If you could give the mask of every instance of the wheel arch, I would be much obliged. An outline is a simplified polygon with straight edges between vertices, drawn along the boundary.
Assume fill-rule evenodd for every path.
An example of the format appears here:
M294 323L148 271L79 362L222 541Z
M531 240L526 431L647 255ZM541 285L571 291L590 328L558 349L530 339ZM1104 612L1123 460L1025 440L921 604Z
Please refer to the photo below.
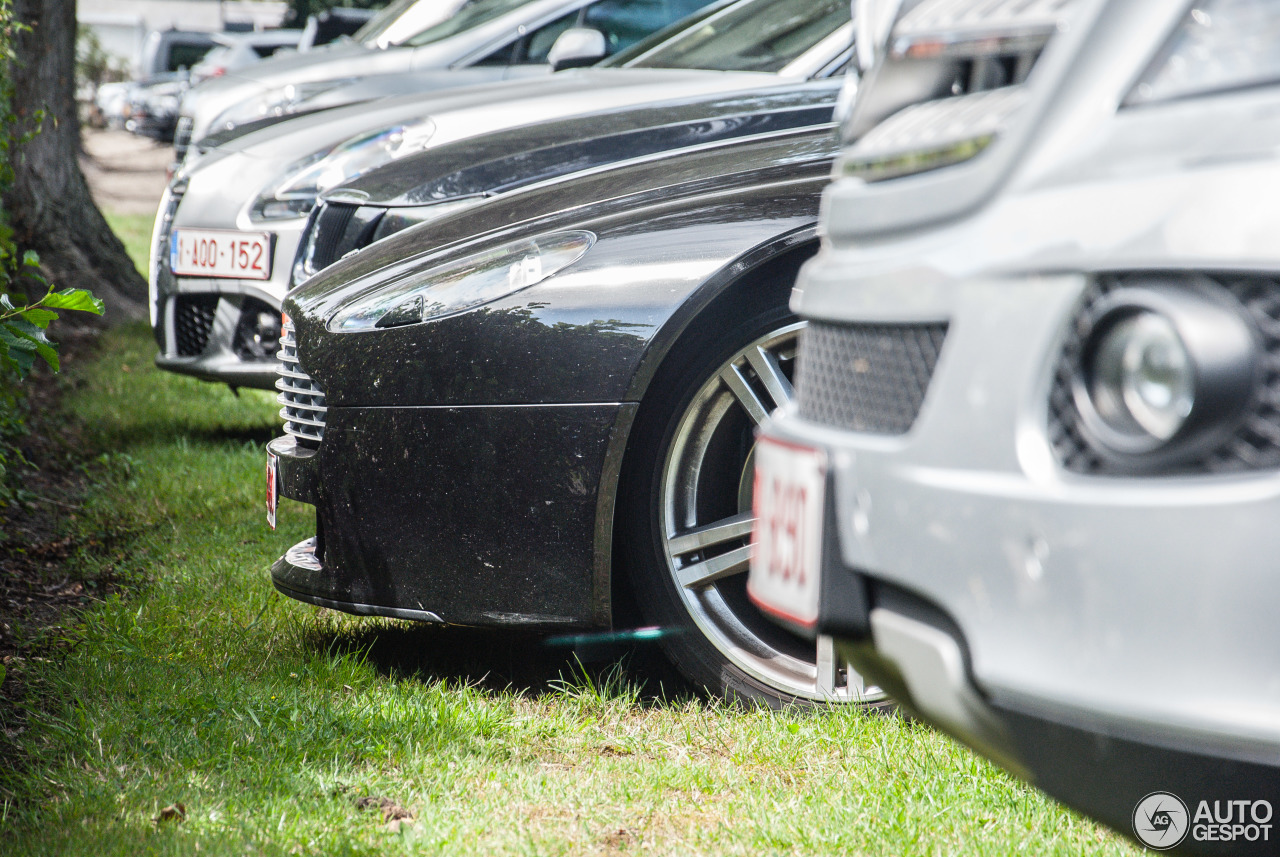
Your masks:
M760 243L716 271L673 311L650 342L630 383L626 398L610 436L604 471L600 478L594 539L594 612L601 624L616 624L619 619L633 618L634 610L627 587L620 587L613 571L616 538L615 517L619 488L623 483L634 427L646 412L646 395L664 375L664 369L696 347L701 335L762 298L789 294L800 266L816 252L819 243L816 224L806 225Z

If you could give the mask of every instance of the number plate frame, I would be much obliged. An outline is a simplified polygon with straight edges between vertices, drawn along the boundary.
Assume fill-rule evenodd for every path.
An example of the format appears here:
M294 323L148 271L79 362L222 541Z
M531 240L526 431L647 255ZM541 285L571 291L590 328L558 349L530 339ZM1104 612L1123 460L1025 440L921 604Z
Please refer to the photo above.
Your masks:
M753 502L756 523L752 534L748 594L759 608L795 626L811 629L817 624L820 604L827 469L825 451L764 436L756 445Z
M272 273L274 234L269 232L248 232L233 230L192 229L175 227L170 236L169 259L170 269L174 276L268 280Z

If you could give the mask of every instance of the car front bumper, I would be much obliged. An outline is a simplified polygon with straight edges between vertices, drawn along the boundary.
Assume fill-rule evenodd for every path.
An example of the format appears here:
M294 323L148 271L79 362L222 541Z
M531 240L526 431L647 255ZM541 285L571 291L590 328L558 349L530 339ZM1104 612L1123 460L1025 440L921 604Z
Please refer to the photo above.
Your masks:
M616 477L625 430L636 412L633 404L511 406L328 408L323 440L316 449L302 446L292 437L277 438L267 447L278 459L280 496L316 506L317 537L294 547L272 567L273 584L289 597L353 613L472 625L607 626L609 622L609 527L612 517L613 494L598 487Z
M1056 460L1050 438L1048 400L1061 345L1090 279L1085 274L981 275L886 288L912 271L874 273L833 251L805 271L803 299L819 305L832 283L843 289L841 324L947 324L945 342L911 430L899 435L873 434L802 419L794 409L767 424L770 438L825 451L832 487L824 537L842 569L841 585L861 590L844 602L870 605L865 621L815 628L820 634L860 625L871 629L861 640L846 634L840 642L851 663L923 715L1068 803L1128 831L1134 806L1151 791L1174 791L1186 801L1245 798L1280 802L1280 629L1274 618L1280 587L1274 559L1280 552L1280 475L1274 471L1151 477L1088 476L1066 471ZM1183 847L1230 850L1242 843L1209 841L1222 832L1202 828Z

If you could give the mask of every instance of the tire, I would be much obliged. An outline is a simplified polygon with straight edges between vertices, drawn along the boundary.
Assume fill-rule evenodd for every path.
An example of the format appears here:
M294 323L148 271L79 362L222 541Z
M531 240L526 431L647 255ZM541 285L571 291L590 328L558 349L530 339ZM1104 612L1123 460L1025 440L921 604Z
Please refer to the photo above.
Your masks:
M810 642L771 623L747 598L745 584L750 535L752 471L755 427L765 414L790 398L797 337L803 324L782 305L770 306L726 331L717 331L710 346L674 350L645 397L629 446L619 498L620 552L640 612L646 621L671 631L662 638L665 652L684 677L721 697L774 707L835 702L881 703L885 695L876 687L865 688L853 669L836 664L829 637Z

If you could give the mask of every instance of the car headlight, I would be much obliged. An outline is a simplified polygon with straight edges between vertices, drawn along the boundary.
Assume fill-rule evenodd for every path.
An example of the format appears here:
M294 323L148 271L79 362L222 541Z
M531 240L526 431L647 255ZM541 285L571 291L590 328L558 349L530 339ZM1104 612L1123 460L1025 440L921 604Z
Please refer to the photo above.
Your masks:
M1197 0L1166 46L1126 99L1126 105L1146 104L1277 82L1280 78L1280 6L1271 0Z
M582 258L595 241L595 235L587 231L568 231L513 242L474 254L436 268L408 274L396 281L376 287L359 295L337 311L327 324L333 332L354 332L412 324L461 312L507 296L545 280Z
M307 101L327 92L353 83L357 78L343 78L288 85L269 90L257 96L238 103L219 114L210 126L210 132L216 132L230 130L240 125L268 117L288 115L298 111Z
M424 149L435 131L435 125L429 118L360 134L329 150L314 153L290 166L282 179L259 196L249 213L252 220L262 221L303 217L312 209L319 194L346 182L370 170Z
M1149 287L1120 289L1109 294L1091 313L1073 386L1075 404L1090 440L1110 457L1130 458L1135 463L1158 454L1163 456L1232 430L1254 395L1260 357L1253 326L1232 303L1208 287L1197 289L1154 283Z

